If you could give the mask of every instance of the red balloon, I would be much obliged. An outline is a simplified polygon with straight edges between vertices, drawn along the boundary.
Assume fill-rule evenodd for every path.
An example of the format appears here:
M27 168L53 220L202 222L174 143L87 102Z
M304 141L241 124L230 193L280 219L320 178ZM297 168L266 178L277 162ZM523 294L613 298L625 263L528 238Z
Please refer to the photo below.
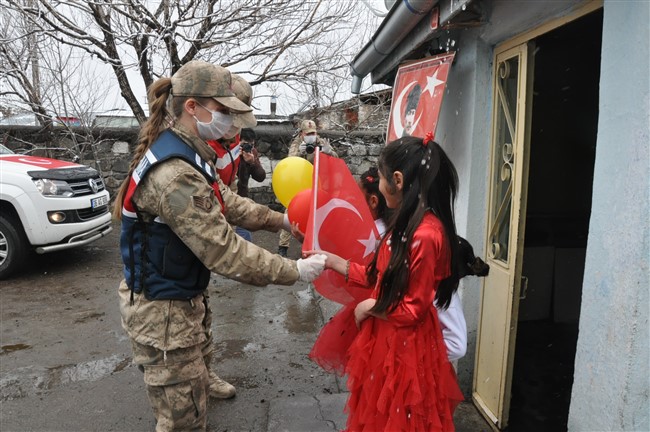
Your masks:
M306 189L297 193L292 199L287 209L289 222L297 223L300 231L304 233L306 232L308 219L310 211L310 206L312 191L312 189Z

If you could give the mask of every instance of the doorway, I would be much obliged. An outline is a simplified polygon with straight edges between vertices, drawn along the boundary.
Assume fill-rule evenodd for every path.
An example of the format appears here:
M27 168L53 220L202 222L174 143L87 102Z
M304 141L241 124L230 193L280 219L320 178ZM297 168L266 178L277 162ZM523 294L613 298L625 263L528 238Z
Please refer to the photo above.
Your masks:
M598 96L603 13L600 9L535 38L532 45L534 61L529 168L522 273L508 427L504 430L511 432L566 431L571 394L581 301L581 294L590 217L598 117Z

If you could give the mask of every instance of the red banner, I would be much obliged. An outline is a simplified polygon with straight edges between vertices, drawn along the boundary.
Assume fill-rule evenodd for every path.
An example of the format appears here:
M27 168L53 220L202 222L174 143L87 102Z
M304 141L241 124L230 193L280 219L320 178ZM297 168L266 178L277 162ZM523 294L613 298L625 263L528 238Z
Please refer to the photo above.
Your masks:
M451 52L401 66L397 73L394 86L387 135L388 142L409 135L423 137L430 131L435 133L448 75L455 53Z

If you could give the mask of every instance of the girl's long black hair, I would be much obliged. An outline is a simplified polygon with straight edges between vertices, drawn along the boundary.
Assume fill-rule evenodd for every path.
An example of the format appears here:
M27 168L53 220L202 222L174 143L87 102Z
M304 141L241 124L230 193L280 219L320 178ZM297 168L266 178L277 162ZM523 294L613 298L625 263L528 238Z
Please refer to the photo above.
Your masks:
M446 308L450 305L452 293L457 290L459 281L458 264L459 257L457 236L454 218L454 204L458 187L458 177L454 166L441 147L435 141L409 136L392 141L381 151L378 162L378 168L390 187L394 187L393 172L400 171L403 176L402 201L400 206L394 210L387 224L387 234L381 242L390 241L391 251L389 263L382 277L377 302L372 310L377 313L390 312L394 310L407 291L410 264L409 260L409 249L415 230L420 224L426 212L431 211L441 221L444 228L448 245L451 251L450 276L440 282L436 295L436 302L439 307ZM374 284L377 278L377 253L366 271L369 281Z

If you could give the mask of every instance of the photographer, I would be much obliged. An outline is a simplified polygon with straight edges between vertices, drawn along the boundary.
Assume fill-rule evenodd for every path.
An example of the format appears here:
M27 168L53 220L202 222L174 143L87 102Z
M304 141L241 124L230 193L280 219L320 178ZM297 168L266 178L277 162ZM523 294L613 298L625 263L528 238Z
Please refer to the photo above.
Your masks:
M255 181L260 182L264 181L266 177L266 173L260 162L258 151L255 147L257 136L253 129L246 128L241 130L240 136L241 156L242 160L239 165L237 191L238 195L244 197L248 197L248 186L249 178L252 177Z
M302 120L300 127L300 133L294 138L289 147L288 156L295 156L304 158L313 164L315 149L318 146L321 152L334 157L338 157L337 153L333 150L328 139L324 139L318 136L316 124L313 120ZM278 253L285 258L287 255L291 237L290 233L282 231L280 234Z
M312 120L302 120L300 128L300 132L291 143L288 153L288 156L296 156L303 157L313 164L314 152L316 146L320 147L320 151L331 156L338 157L338 156L331 146L328 139L319 138L316 127L316 123Z

